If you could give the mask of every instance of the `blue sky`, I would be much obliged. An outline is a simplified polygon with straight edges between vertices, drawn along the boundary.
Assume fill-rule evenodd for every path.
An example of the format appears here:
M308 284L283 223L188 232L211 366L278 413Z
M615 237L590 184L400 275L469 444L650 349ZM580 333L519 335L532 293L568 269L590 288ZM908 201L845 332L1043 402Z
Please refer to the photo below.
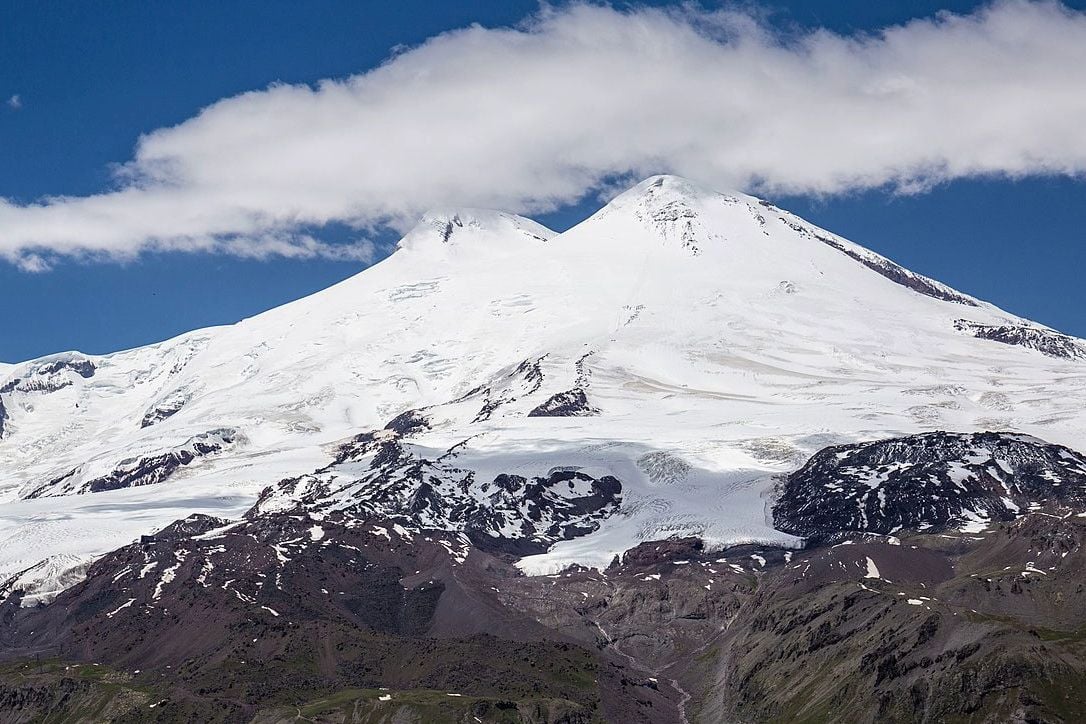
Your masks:
M308 84L360 74L441 32L477 23L489 28L512 25L538 11L535 2L402 2L327 2L306 6L285 2L112 3L107 10L84 2L6 3L0 6L0 119L0 195L16 208L57 196L80 197L107 194L125 185L116 165L130 162L141 135L186 122L211 103L275 83ZM260 254L251 259L230 247L177 251L147 250L138 239L135 253L68 253L65 239L48 258L49 270L34 272L0 259L0 360L15 361L66 349L100 353L156 341L195 327L228 323L317 290L354 273L385 252L416 207L410 198L352 214L349 226L324 218L303 230L323 245L318 253ZM1086 184L1080 176L1024 174L1012 182L971 157L962 166L981 169L923 179L930 189L902 195L878 180L849 188L808 175L784 176L760 195L917 270L1012 311L1074 334L1086 336L1086 288L1078 277L1086 264ZM761 3L753 16L784 35L804 36L817 27L846 38L945 10L969 14L979 3L864 2L859 1ZM590 213L600 203L593 188L573 189L563 176L543 202L526 194L511 201L550 227L562 229ZM372 250L336 254L364 240L376 242ZM491 197L484 188L465 201ZM0 216L0 240L7 231ZM301 232L291 229L291 245Z

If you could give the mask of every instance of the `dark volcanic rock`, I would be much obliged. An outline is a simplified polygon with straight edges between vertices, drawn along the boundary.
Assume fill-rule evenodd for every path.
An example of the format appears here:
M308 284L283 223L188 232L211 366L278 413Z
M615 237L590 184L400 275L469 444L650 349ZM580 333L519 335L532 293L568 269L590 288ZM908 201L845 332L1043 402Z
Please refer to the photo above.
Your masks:
M1023 325L986 325L959 318L955 323L955 328L971 334L975 337L1011 345L1019 346L1038 351L1050 357L1077 360L1086 359L1086 350L1078 339L1051 330Z
M568 391L557 393L527 413L529 417L553 417L588 416L597 414L596 410L590 406L585 391L579 387Z
M160 541L177 541L205 534L211 531L228 525L231 521L203 514L192 514L187 518L176 521L151 536L142 536L141 542Z
M407 436L430 428L427 417L421 412L417 410L408 410L396 417L385 425L385 429L392 431L402 436Z
M12 377L0 387L0 394L15 392L53 392L73 384L73 375L86 379L95 375L96 367L90 360L77 358L35 363L23 377Z
M179 469L190 464L196 460L219 452L236 441L238 432L230 429L216 429L193 438L180 448L156 455L142 457L123 461L109 474L77 483L77 468L31 491L25 498L51 497L59 495L89 493L155 484L164 481Z
M270 510L291 508L349 518L383 518L412 529L435 529L463 532L479 549L523 555L545 551L556 542L595 532L601 522L620 508L623 484L612 476L593 477L570 467L555 466L545 476L527 477L500 473L490 482L476 480L475 471L455 465L462 442L431 460L404 439L424 428L425 419L414 412L402 414L379 431L363 433L340 447L332 464L309 475L284 480L265 490L247 517L253 518Z
M36 369L34 373L46 375L54 374L63 370L69 370L84 378L89 378L94 376L96 369L95 365L91 361L84 359L76 359L78 360L57 361L46 364Z
M704 552L704 543L701 538L688 537L655 541L646 541L624 552L621 558L621 565L634 569L654 566L658 564L678 559L698 559Z
M1083 624L1081 608L1066 621L1066 633L1034 628L1038 617L1027 600L1015 607L1014 598L1027 599L1029 594L998 593L990 565L1021 570L1036 554L986 558L980 567L972 556L987 550L1008 551L1007 530L1001 530L978 542L968 536L953 544L943 536L915 537L906 545L871 543L817 549L803 554L776 575L767 575L729 626L719 650L716 686L710 686L701 711L705 721L968 722L1038 722L1081 721L1086 714L1086 673L1080 645L1071 633ZM1071 600L1084 560L1078 552L1046 567L1049 576L1038 575L1056 599ZM1057 519L1034 514L1044 525ZM973 598L964 598L963 589L979 593ZM953 549L927 548L926 543Z
M0 659L27 658L42 650L69 661L100 662L129 671L153 672L144 683L165 690L149 702L170 700L175 707L196 699L200 712L171 716L157 711L143 721L251 721L260 708L323 698L331 691L390 688L398 700L390 711L413 711L414 690L448 704L508 706L500 721L587 722L599 720L598 662L594 654L497 601L488 571L501 568L500 576L513 575L507 566L485 556L477 563L456 557L462 541L438 532L407 536L361 520L348 527L295 515L270 515L214 532L221 521L196 515L104 557L91 568L85 581L64 592L55 605L24 611L0 625ZM5 670L0 666L0 719L17 711L66 710L66 700L53 688L29 702L21 692L7 701ZM292 721L298 709L291 705L284 714L259 721ZM518 711L536 711L534 718L509 718ZM425 707L411 720L432 720ZM472 721L459 711L452 721ZM449 699L445 691L473 701ZM11 681L26 681L20 670ZM378 704L377 691L367 697Z
M0 657L25 663L0 668L0 715L17 720L64 719L110 698L64 680L109 684L113 711L154 711L151 717L119 720L277 722L308 716L319 722L412 715L418 721L645 722L758 721L925 722L1082 721L1086 714L1086 667L1081 641L1086 615L1081 589L1086 562L1086 519L1030 513L979 536L914 535L899 545L876 542L786 552L744 547L711 553L695 537L643 543L605 571L577 569L550 576L522 576L509 563L468 546L460 535L436 531L408 531L383 519L318 520L294 510L222 526L221 520L196 515L106 556L53 604L21 611L0 603ZM505 474L494 484L527 495L532 481ZM551 484L581 483L574 471L560 470L546 477ZM459 706L454 713L427 708L430 701ZM30 664L35 653L61 664Z
M145 428L155 424L171 417L180 411L188 401L188 396L183 393L175 393L151 407L144 415L141 421L140 428Z
M600 519L616 509L620 501L622 486L613 476L604 476L598 479L576 471L557 471L548 476L529 479L515 475L500 474L493 482L493 488L483 485L483 492L489 502L471 507L464 530L473 544L483 550L496 550L523 555L545 552L554 541L566 540L590 533L598 528Z
M189 447L155 456L140 458L133 462L118 468L108 475L88 481L83 487L86 492L97 492L159 483L166 479L178 469L191 463L197 459L218 452L234 441L234 435L227 431L215 440L196 440Z
M810 459L801 469L787 476L779 499L773 507L774 524L780 530L815 540L849 532L890 533L923 525L961 524L967 521L1011 520L1022 511L1047 506L1065 507L1078 511L1086 509L1086 458L1073 450L1024 435L991 432L968 434L937 432L899 438L825 448Z
M479 422L489 419L501 406L514 402L519 398L531 395L538 391L543 383L542 363L546 355L533 360L524 360L510 373L493 385L476 388L460 399L464 400L476 395L483 395L483 404L472 422Z
M19 686L0 683L0 709L6 716L13 717L12 721L36 721L45 712L62 710L72 701L87 693L91 688L91 683L87 681L78 681L72 678L65 677L53 684L44 686L27 683Z

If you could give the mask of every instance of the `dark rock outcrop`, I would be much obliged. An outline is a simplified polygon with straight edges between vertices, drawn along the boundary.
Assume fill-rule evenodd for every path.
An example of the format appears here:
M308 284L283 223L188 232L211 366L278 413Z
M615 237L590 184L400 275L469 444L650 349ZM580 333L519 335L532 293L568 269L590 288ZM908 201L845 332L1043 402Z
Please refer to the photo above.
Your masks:
M510 568L483 555L479 563L457 561L451 551L463 546L456 536L399 534L375 524L342 526L295 515L269 515L214 534L219 522L205 516L189 518L106 556L92 567L85 581L64 592L56 605L24 611L0 627L0 660L42 650L69 661L92 661L147 677L135 687L157 692L142 708L163 706L139 721L251 721L262 709L323 698L332 690L362 690L347 702L376 706L392 697L386 712L416 712L419 720L443 720L452 707L454 721L471 721L470 711L496 711L497 720L584 723L600 720L599 662L592 651L554 633L495 597L488 570L511 576ZM30 702L22 693L5 700L6 670L0 665L0 716L15 712L68 711L70 701L51 689ZM270 713L256 721L291 720L299 709L291 705L281 716ZM26 681L21 669L9 681ZM429 708L428 696L443 706ZM112 683L131 681L131 674Z
M708 687L701 713L706 721L974 722L1077 721L1086 715L1086 669L1075 631L1084 623L1081 611L1061 622L1046 615L1057 608L1042 601L1071 601L1082 571L1082 554L1045 561L1046 574L1022 578L1022 568L1037 560L1035 551L979 560L973 557L990 549L1006 552L1013 532L1003 527L979 542L965 537L955 544L941 536L920 536L900 545L865 543L807 551L779 572L767 573L722 637L716 681ZM1047 526L1058 519L1030 515ZM1032 613L1041 604L1046 614Z
M519 399L533 394L539 390L543 383L542 363L546 355L541 357L522 361L513 371L494 384L482 386L471 391L461 400L480 394L483 398L483 403L473 422L479 422L489 419L500 408Z
M701 558L705 551L704 543L701 538L693 537L685 537L656 541L644 542L624 552L621 557L621 565L633 569L646 568L679 559L689 560Z
M15 392L39 392L46 393L53 392L73 384L73 376L87 379L93 377L96 371L94 363L87 359L73 358L34 363L24 375L11 377L0 388L0 394Z
M597 410L590 406L585 391L579 387L571 390L555 394L529 412L527 417L554 417L589 416L597 414Z
M248 516L253 518L269 510L290 507L347 518L383 518L412 529L437 529L463 532L479 549L524 555L546 551L553 543L591 533L609 516L619 510L623 484L611 475L595 478L572 468L556 466L545 476L528 477L501 473L489 482L477 480L475 471L455 465L463 442L433 459L420 456L405 439L426 427L425 416L413 410L399 415L381 431L362 434L340 447L332 464L309 475L285 480L265 490Z
M429 429L430 425L428 419L425 414L418 410L411 409L404 412L399 415L386 424L384 429L394 432L401 436L406 436Z
M60 495L90 493L155 484L162 482L179 470L199 459L216 454L236 442L238 438L238 431L225 428L210 431L192 438L179 448L158 454L121 461L109 474L80 481L78 467L25 494L26 498L50 497Z
M1077 452L1024 435L992 432L970 434L935 432L893 439L829 447L814 455L803 467L785 478L779 499L773 507L774 524L779 530L816 540L852 532L890 533L920 526L958 525L970 521L1007 521L1026 510L1068 506L1077 511L1086 509L1086 458Z
M955 323L955 328L979 338L1035 350L1050 357L1074 360L1086 359L1086 350L1079 340L1055 331L1026 325L986 325L959 318Z
M121 466L108 475L87 481L82 488L86 492L96 492L154 484L164 481L180 468L188 465L197 459L211 455L220 451L226 446L234 442L234 435L231 430L219 435L215 435L216 439L196 440L184 448L154 456L140 458L126 465Z
M171 417L179 412L188 401L188 396L183 393L179 392L168 396L164 399L155 404L145 412L140 425L141 429L151 426Z
M106 556L52 604L20 610L0 601L0 659L23 662L0 665L0 713L12 719L65 718L109 701L108 712L142 711L155 721L284 721L311 714L317 720L349 720L352 714L413 716L419 720L564 722L827 721L1078 721L1086 717L1086 668L1080 639L1086 616L1081 590L1086 561L1086 519L1032 513L978 536L912 535L897 545L881 541L790 552L747 546L714 552L696 538L644 542L605 570L571 569L551 576L523 576L506 561L470 546L459 534L430 530L408 531L381 518L334 521L288 510L230 524L196 515ZM496 484L525 493L531 482L506 475ZM558 484L580 479L559 470Z

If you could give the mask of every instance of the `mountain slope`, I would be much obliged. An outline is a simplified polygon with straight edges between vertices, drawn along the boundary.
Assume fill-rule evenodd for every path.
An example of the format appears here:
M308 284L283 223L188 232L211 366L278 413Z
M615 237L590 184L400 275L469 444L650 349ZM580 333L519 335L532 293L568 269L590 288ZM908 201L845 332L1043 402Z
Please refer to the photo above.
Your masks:
M317 493L308 486L322 476L327 506L364 484L370 459L342 457L342 446L361 435L378 435L409 409L425 421L400 442L405 458L430 465L472 505L496 479L585 483L584 491L546 485L552 510L593 494L590 482L613 478L621 487L606 512L572 532L535 541L549 550L522 559L523 570L549 573L573 562L602 566L641 541L695 535L714 545L756 542L796 547L800 539L773 529L770 510L777 478L826 446L939 430L1013 430L1074 448L1086 428L1083 344L920 276L751 196L710 191L683 179L663 176L639 184L569 231L557 235L524 218L464 209L427 215L391 257L333 288L231 326L197 331L160 344L101 357L65 353L13 366L0 384L3 417L0 452L0 576L16 574L50 556L92 558L195 511L236 519L252 506L261 490L286 478L260 502L285 508ZM492 525L514 525L524 510Z

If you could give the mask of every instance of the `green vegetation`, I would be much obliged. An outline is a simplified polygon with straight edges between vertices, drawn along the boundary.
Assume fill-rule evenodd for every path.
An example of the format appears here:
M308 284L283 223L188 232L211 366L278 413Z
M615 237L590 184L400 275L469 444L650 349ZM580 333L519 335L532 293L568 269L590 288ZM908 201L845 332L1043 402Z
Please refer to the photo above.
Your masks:
M457 693L423 689L401 690L365 689L344 689L331 695L303 703L295 707L285 707L258 713L254 719L257 723L278 721L295 718L317 722L347 721L361 724L388 721L394 714L405 719L408 715L418 721L436 724L455 724L462 721L481 721L490 724L512 724L554 720L594 722L599 719L584 708L567 701L550 699L530 699L512 700L501 698L455 695Z
M54 660L0 665L0 701L8 702L4 712L15 720L60 724L87 722L272 722L300 720L338 722L386 721L394 714L405 721L437 722L600 722L597 662L583 648L555 642L500 642L487 635L465 639L393 638L356 631L338 631L322 637L300 636L271 656L218 655L206 660L189 660L177 668L133 674L98 665ZM376 688L388 679L393 691ZM336 653L321 658L320 651Z
M155 721L150 705L161 700L157 688L137 681L132 675L103 666L50 660L35 662L24 662L0 666L0 698L16 703L17 710L9 712L20 719L48 724L74 724L78 722L98 722L124 719L130 721Z

